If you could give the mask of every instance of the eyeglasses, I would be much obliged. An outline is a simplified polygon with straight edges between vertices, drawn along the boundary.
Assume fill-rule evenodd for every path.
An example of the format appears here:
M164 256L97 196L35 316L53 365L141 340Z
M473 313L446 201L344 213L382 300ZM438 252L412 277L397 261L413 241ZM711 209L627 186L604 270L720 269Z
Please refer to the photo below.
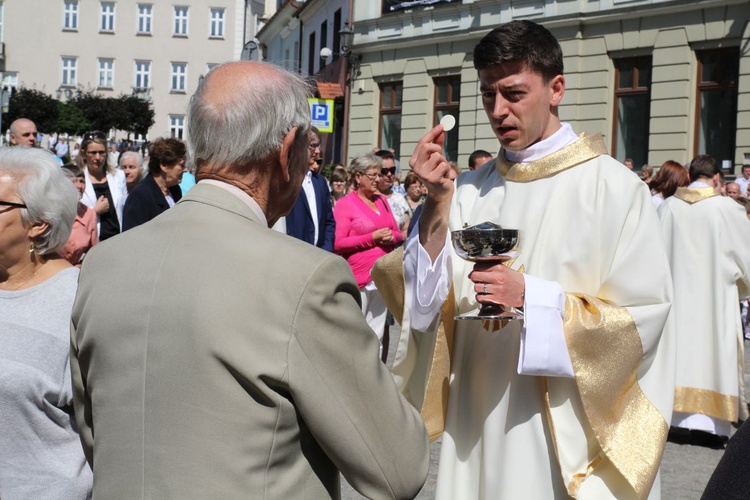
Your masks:
M0 201L0 206L7 206L17 208L27 208L26 204L12 202Z
M95 139L106 140L106 136L103 132L97 131L91 131L93 132L88 132L83 135L83 141L90 141Z
M363 173L363 175L367 176L370 180L374 180L381 177L383 176L379 173L373 174Z
M319 143L312 143L307 147L311 150L319 149L320 145Z
M390 174L391 175L395 175L396 169L395 165L394 167L386 168L382 168L381 171L381 176L385 177L386 176Z

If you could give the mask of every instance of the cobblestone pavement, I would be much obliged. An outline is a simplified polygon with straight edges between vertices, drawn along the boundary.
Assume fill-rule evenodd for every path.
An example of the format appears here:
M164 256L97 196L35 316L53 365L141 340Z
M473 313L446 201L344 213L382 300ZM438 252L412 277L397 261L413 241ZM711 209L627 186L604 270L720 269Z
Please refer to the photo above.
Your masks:
M686 500L699 499L712 473L725 451L690 445L680 445L668 442L663 457L661 471L662 499L667 500ZM440 448L439 440L431 444L431 461L429 474L424 486L416 498L421 500L434 499ZM359 500L364 498L349 486L346 481L342 480L342 500ZM748 372L750 365L750 343L745 340L745 381L746 387L750 387L750 376ZM391 327L392 335L398 335L398 326ZM390 349L389 360L393 358L393 349Z

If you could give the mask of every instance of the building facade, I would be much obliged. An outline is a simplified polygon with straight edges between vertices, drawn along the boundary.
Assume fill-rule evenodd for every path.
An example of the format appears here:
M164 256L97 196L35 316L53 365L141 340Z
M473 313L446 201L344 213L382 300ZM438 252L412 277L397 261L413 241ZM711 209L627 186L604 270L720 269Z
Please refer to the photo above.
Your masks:
M435 0L428 2L354 0L353 18L355 31L354 50L363 56L358 79L352 83L348 156L377 147L396 149L402 162L407 161L419 138L447 112L457 117L458 125L447 137L446 155L465 169L469 154L476 149L498 151L498 144L484 114L472 61L473 46L495 26L516 19L528 19L545 25L559 40L563 49L567 89L560 111L561 119L571 123L577 132L602 133L612 155L618 159L632 158L637 168L644 163L660 165L669 158L684 164L698 153L715 155L728 173L735 173L750 152L750 3L736 0Z
M275 1L239 0L178 0L174 2L127 0L108 1L92 0L4 0L0 5L3 20L0 38L4 52L3 83L6 88L22 86L39 90L61 99L77 88L92 90L107 98L130 93L153 101L155 120L148 137L184 137L186 106L201 77L215 64L250 56L250 45L268 7L273 8Z
M324 99L330 126L327 130L321 129L321 148L324 165L346 161L346 139L348 135L347 102L348 89L347 85L349 68L346 58L342 56L342 44L341 31L350 25L350 0L311 0L301 1L287 0L280 3L276 12L260 30L258 37L265 54L265 60L308 76L315 85L315 98ZM327 57L322 57L320 52L325 49L331 54Z

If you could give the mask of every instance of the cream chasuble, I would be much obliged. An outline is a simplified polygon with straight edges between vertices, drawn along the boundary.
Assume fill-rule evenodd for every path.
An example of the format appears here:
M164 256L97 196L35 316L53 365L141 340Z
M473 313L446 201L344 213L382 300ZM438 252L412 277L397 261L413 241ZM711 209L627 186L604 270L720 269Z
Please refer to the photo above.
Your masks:
M396 285L383 295L398 317L402 313L402 335L392 372L406 395L421 410L432 439L438 437L446 409L437 491L438 500L485 499L620 498L647 498L657 475L672 410L674 341L662 332L670 308L671 283L657 218L647 187L633 173L607 155L600 135L585 138L529 164L491 163L459 177L450 216L450 231L486 221L522 231L519 255L510 267L539 278L560 283L565 291L564 330L575 378L518 375L517 371L522 321L491 325L475 321L452 321L453 312L466 312L476 307L472 283L467 277L473 265L452 254L453 289L444 306L440 328L436 318L431 331L410 330L408 302L404 305L403 287L394 264L395 252L380 261L374 274L381 292L391 283Z
M738 302L750 296L750 222L746 217L744 208L731 199L716 195L711 187L681 188L659 208L659 216L672 270L674 289L674 320L678 337L676 364L675 416L671 424L728 435L729 423L748 418L743 390L743 332ZM688 415L693 415L690 421L684 422ZM704 417L695 418L696 413Z

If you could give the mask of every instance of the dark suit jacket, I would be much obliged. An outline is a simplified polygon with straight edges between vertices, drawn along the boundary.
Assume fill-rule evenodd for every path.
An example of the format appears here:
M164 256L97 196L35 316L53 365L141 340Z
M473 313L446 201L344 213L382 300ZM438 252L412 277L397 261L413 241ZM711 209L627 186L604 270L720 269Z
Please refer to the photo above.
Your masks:
M315 193L315 201L317 209L319 233L318 240L314 242L314 226L307 198L303 188L301 188L300 193L291 211L286 217L286 228L287 234L328 251L333 252L334 243L335 225L329 190L325 177L317 173L312 173L312 182Z
M93 247L84 261L71 323L71 365L76 419L84 450L96 476L93 498L114 499L266 499L305 500L339 497L339 470L360 493L369 498L413 498L421 488L429 468L429 445L420 414L402 397L387 367L378 358L378 339L361 314L359 291L347 263L340 257L269 229L241 199L218 186L198 184L174 207L152 221Z
M127 230L145 223L151 220L165 211L169 208L168 202L150 172L128 195L125 204L123 212L123 231ZM180 201L182 194L179 185L167 188L175 202Z

